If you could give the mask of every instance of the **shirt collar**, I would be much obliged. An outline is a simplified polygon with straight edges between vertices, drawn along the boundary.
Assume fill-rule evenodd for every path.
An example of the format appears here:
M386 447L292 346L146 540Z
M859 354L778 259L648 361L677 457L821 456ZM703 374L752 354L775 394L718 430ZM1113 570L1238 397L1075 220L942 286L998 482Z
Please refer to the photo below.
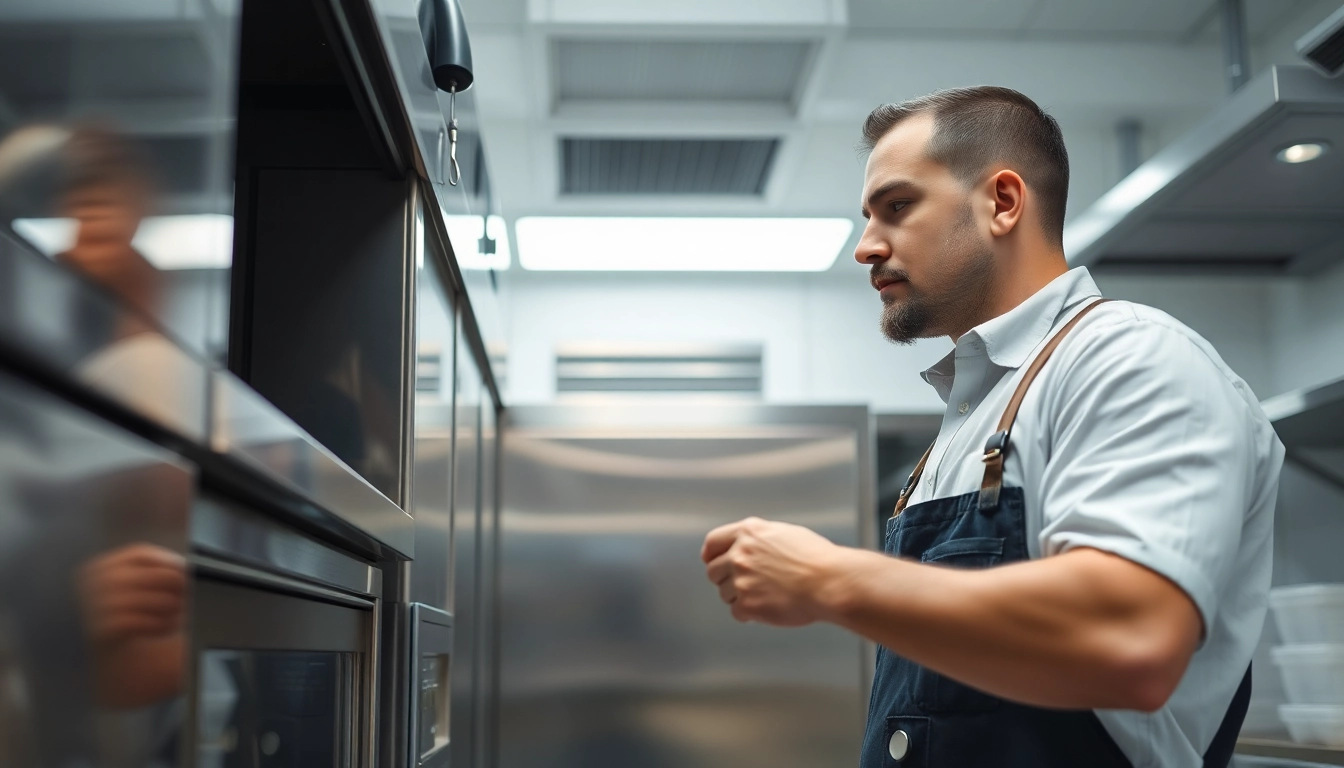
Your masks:
M945 401L954 375L956 356L977 341L981 343L991 362L1001 367L1011 369L1021 367L1050 332L1063 313L1089 298L1100 297L1101 293L1085 267L1077 267L1056 278L1016 307L971 329L959 339L956 348L941 360L921 374L925 381L935 388Z

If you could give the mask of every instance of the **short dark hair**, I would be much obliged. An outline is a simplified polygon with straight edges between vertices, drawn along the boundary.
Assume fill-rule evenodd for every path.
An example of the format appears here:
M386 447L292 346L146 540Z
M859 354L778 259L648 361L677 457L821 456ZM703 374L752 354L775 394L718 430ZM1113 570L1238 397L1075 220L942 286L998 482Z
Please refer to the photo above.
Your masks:
M1046 234L1061 244L1069 183L1069 160L1059 123L1028 97L1012 89L992 85L944 90L899 103L882 105L872 111L864 122L862 147L870 153L881 138L901 122L917 114L930 113L934 116L934 132L927 149L928 156L967 183L976 183L992 163L1001 162L1017 172L1037 195L1041 204L1041 224Z

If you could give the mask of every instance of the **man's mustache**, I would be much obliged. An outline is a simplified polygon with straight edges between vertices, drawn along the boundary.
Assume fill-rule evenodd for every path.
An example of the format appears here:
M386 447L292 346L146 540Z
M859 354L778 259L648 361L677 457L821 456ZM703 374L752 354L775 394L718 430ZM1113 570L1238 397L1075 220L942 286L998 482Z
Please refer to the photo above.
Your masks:
M874 265L870 271L870 282L876 290L881 282L901 281L910 282L909 273L902 269L896 268L886 268L881 265Z

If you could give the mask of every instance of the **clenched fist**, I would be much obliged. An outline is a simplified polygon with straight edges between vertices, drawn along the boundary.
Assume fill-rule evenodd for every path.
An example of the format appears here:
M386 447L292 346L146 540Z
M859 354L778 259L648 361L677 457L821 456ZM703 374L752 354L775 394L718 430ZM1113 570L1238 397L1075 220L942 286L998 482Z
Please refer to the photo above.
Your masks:
M846 550L812 531L797 525L768 521L753 517L715 529L707 535L701 553L710 581L718 586L721 599L731 607L732 615L740 621L754 621L781 626L801 626L826 618L825 602Z

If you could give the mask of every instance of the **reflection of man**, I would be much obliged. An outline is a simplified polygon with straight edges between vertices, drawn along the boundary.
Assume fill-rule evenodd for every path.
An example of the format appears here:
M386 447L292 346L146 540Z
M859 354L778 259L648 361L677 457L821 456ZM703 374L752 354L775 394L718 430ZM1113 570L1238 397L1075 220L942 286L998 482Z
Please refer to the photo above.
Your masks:
M60 203L61 214L76 221L76 237L72 248L56 257L58 261L79 269L149 317L159 314L162 288L160 274L131 244L141 222L149 211L152 189L146 165L130 141L111 131L85 126L75 131L66 148L64 188ZM134 333L136 328L119 329L118 336Z
M163 701L180 693L187 650L184 639L188 580L184 558L170 550L146 543L136 543L116 549L95 558L80 571L79 586L89 630L98 702L104 706L119 709L136 708Z
M1270 578L1273 511L1283 450L1252 393L1202 338L1163 312L1126 302L1105 303L1085 268L1069 269L1061 243L1070 168L1059 125L1020 92L987 87L954 90L876 109L863 127L869 156L861 201L866 227L855 254L885 304L882 329L893 342L948 336L956 348L923 375L948 405L937 441L920 463L886 529L885 554L838 547L804 528L759 520L746 520L709 533L702 553L711 579L736 618L785 625L830 621L881 644L861 761L864 768L941 766L1031 768L1226 767L1250 696L1248 665L1261 633Z

